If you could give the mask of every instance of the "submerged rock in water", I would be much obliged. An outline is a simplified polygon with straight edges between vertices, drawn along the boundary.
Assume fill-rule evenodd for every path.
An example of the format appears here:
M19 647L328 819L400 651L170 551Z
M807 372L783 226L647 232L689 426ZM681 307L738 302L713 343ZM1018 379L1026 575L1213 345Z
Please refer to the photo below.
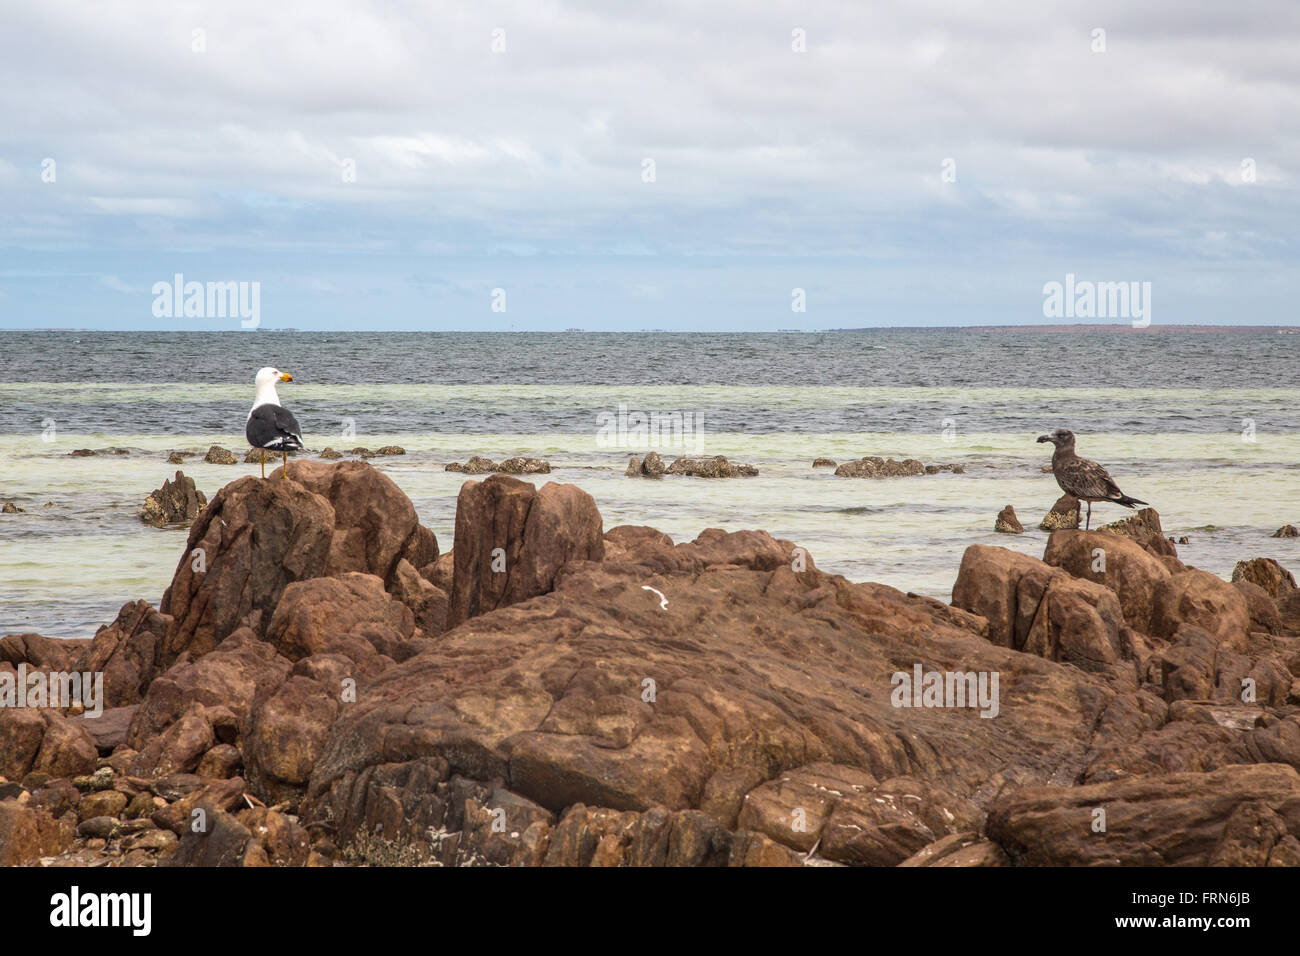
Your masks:
M173 451L168 454L167 463L170 464L183 465L188 454L183 452Z
M1287 524L1281 527L1270 536L1276 538L1291 538L1300 537L1300 529L1297 529L1295 525Z
M204 459L208 463L226 465L232 465L237 464L238 460L234 453L223 447L216 445L212 445L207 452Z
M145 523L157 527L175 524L190 524L208 502L206 496L197 489L193 480L178 470L172 480L165 480L162 486L147 497L139 514L140 519Z
M994 531L1003 533L1021 534L1024 530L1015 513L1013 506L1009 504L999 513L995 521Z
M549 462L538 458L522 457L512 457L501 462L495 470L508 474L545 474L550 473L551 469Z
M374 451L374 456L388 456L405 455L406 451L402 446L394 445L385 445Z
M758 475L758 469L752 465L731 463L725 456L718 455L704 458L680 457L674 460L663 473L670 475L681 475L708 478L750 477Z
M72 457L87 457L94 456L98 453L90 448L74 449L68 454Z
M449 463L444 467L444 471L470 474L488 474L498 470L498 466L493 460L480 456L472 456L463 464L456 462Z
M11 514L23 513L26 511L19 507L12 501L7 501L0 510L0 513Z
M473 456L463 464L455 461L444 466L444 471L472 474L504 473L509 474L545 474L551 471L550 462L537 458L516 456L497 463L491 459L480 456Z
M283 453L279 450L274 450L255 448L250 448L244 458L244 463L259 463L263 460L262 455L265 451L265 461L270 464L281 462ZM295 458L297 454L297 450L288 448L287 453L289 459Z
M819 457L812 462L812 467L829 467L833 468L837 467L837 462L831 458Z
M662 477L667 470L662 458L656 451L650 451L643 461L636 456L632 456L625 474L629 476L638 476L654 478Z
M926 475L926 466L918 460L909 458L901 461L873 456L868 456L855 461L850 461L839 465L833 474L838 477L863 478L883 478ZM954 466L950 465L946 467L951 470ZM939 466L933 466L938 470Z
M343 457L341 453L331 447L327 447L322 450L319 457L323 460L338 460Z

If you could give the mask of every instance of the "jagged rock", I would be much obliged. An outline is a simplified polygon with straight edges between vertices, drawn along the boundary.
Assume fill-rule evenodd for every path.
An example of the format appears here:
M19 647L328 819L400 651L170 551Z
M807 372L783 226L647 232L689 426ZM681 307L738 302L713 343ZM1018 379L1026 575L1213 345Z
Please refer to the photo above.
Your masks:
M332 504L295 481L264 480L248 475L218 490L190 530L188 541L170 586L164 594L159 611L174 618L159 665L167 666L184 650L196 656L209 652L242 624L250 621L259 632L266 626L285 587L292 582L325 574L332 556L332 543L337 536ZM311 464L299 461L295 469Z
M643 465L641 459L634 454L630 459L627 467L625 471L625 475L630 477L635 476L641 476Z
M1068 494L1060 497L1039 524L1041 530L1053 531L1064 529L1077 529L1081 523L1078 514L1079 500Z
M238 460L234 453L229 450L217 445L211 445L204 458L205 462L213 464L232 465L236 464Z
M24 513L25 509L20 508L13 501L7 501L0 510L0 513L11 514Z
M655 478L660 477L666 472L667 468L661 456L655 451L651 451L646 456L642 465L642 473L647 477Z
M197 489L193 480L177 470L172 481L165 480L162 486L147 497L140 513L141 521L156 527L162 527L173 524L190 524L207 504L207 496Z
M1287 524L1281 527L1270 536L1276 538L1291 538L1300 537L1300 529L1297 529L1295 525Z
M168 464L182 465L185 463L186 453L177 452L173 451L168 454L167 461Z
M600 515L590 495L573 485L549 483L540 488L507 476L494 475L480 483L466 483L461 490L457 506L454 549L455 565L447 618L447 629L485 611L512 604L550 591L561 566L573 560L600 560L604 553Z
M1024 532L1024 528L1019 521L1012 506L1007 504L998 515L995 521L994 530L1001 533L1020 534Z
M1098 529L1135 540L1150 552L1158 556L1165 555L1176 557L1177 553L1172 541L1164 535L1158 513L1152 508L1146 507L1141 509L1135 514L1115 522L1104 525Z

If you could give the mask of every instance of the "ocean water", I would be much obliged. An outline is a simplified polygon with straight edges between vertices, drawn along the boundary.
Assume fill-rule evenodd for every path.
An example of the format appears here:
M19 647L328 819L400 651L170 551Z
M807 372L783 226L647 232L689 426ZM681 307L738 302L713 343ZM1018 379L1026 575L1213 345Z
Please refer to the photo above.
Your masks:
M0 515L0 634L29 630L53 636L88 637L132 598L158 602L182 554L185 530L148 528L135 516L145 496L175 472L166 454L221 444L241 454L254 372L267 363L295 374L280 399L297 414L310 450L401 444L407 456L371 459L405 490L445 551L451 544L456 494L466 478L442 467L470 455L546 457L554 471L536 479L576 483L594 495L607 525L650 524L683 541L708 528L761 528L807 547L822 569L948 599L964 547L984 542L1040 555L1047 536L1035 526L1061 492L1043 467L1051 449L1033 439L1058 426L1077 432L1079 453L1104 462L1125 492L1153 503L1170 534L1190 537L1179 553L1188 562L1226 577L1237 560L1267 554L1300 572L1300 542L1268 537L1280 524L1300 522L1300 336L1265 332L1144 334L974 330L884 331L729 335L648 333L191 333L0 332L0 501L14 501L25 513ZM699 429L667 437L660 454L723 454L761 469L756 479L625 478L627 455L650 450L648 438L612 444L601 428L622 409L630 413L680 414ZM967 473L880 480L844 480L810 464L819 455L843 461L864 455L915 457L927 463L962 463ZM182 469L208 494L257 465L216 466L195 458ZM995 534L992 520L1009 503L1029 530L1022 537ZM70 457L72 449L124 447L129 454ZM1098 505L1095 524L1129 514L1116 506Z

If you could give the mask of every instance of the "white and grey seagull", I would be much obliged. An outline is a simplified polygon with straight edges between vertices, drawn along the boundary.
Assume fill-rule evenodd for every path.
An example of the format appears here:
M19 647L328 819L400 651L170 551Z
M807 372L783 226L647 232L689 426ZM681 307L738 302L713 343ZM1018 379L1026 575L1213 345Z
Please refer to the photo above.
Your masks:
M300 427L294 415L281 406L276 389L277 382L293 382L292 375L272 367L262 367L255 377L255 399L246 424L246 437L251 447L261 450L262 477L265 478L265 450L281 451L285 469L287 474L287 452L304 448Z

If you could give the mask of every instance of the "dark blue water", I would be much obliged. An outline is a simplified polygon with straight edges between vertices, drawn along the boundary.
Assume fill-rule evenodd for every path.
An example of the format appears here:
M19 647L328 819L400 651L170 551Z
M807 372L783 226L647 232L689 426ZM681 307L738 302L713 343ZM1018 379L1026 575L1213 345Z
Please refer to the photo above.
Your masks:
M103 401L93 393L0 389L0 433L27 432L52 415L69 431L165 434L223 430L246 414L254 370L265 364L290 369L301 384L570 385L618 387L743 386L755 391L691 400L714 431L859 432L933 431L945 417L959 418L965 431L1034 431L1059 421L1078 431L1196 433L1237 431L1243 418L1255 420L1260 431L1293 432L1300 428L1297 402L1257 401L1242 390L1294 388L1300 375L1300 336L1273 331L1106 333L981 330L874 330L838 333L740 334L638 333L0 332L0 383L218 384L246 387L249 395L193 398L170 393L163 400ZM592 412L582 401L492 400L460 391L443 395L434 387L414 402L402 396L357 397L345 412L364 417L370 430L398 433L563 432L591 430ZM284 395L307 427L339 418L338 400L314 400L302 389ZM790 402L786 392L760 390L772 386L815 390L838 386L888 389L885 393ZM1060 396L1022 396L1024 389L1050 389ZM1001 394L963 393L963 389L1003 389ZM1195 398L1168 390L1201 390Z

